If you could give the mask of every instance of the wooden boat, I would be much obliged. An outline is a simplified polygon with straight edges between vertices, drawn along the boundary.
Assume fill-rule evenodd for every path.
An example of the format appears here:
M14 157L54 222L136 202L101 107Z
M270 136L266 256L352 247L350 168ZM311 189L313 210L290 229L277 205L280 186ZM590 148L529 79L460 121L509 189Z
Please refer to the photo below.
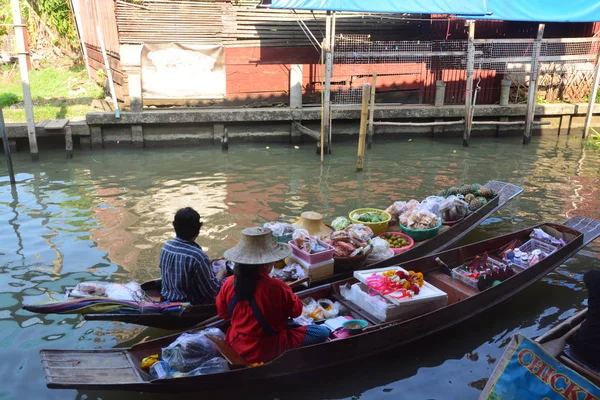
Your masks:
M413 248L389 259L362 267L361 269L379 268L398 264L430 254L441 251L448 248L474 229L496 211L522 192L522 187L499 181L490 181L485 186L497 192L498 196L490 201L482 208L459 221L451 227L443 227L438 235L426 241L417 243ZM128 314L88 314L84 315L85 320L102 321L117 321L136 324L164 329L183 329L191 327L200 322L215 315L217 309L212 305L193 306L179 316L154 313ZM318 286L350 277L353 271L346 271L329 277L311 282L312 287ZM143 283L142 288L147 292L158 293L159 298L161 279Z
M494 369L479 398L481 400L489 400L501 398L540 398L596 399L600 398L600 375L598 369L588 365L576 356L568 344L573 336L577 333L587 314L586 308L565 321L561 323L533 341L521 333L514 335Z
M569 340L578 330L581 324L585 320L587 313L587 308L566 320L536 339L537 342L543 345L548 345L552 341L561 348L556 349L559 354L556 358L563 364L586 378L596 386L600 386L600 370L594 368L577 359L575 354L568 347L565 347Z
M179 392L200 391L229 387L233 382L246 384L253 383L263 384L276 379L329 367L370 356L397 347L404 346L446 328L462 323L521 292L575 254L588 243L600 235L600 222L590 219L574 217L562 225L544 224L565 234L568 243L538 263L491 288L480 292L440 271L436 258L440 258L451 268L460 265L485 252L492 254L514 239L525 241L529 238L532 228L446 251L400 264L404 269L424 272L425 280L448 294L448 304L431 312L407 319L382 323L372 316L340 296L340 289L344 284L356 282L353 278L309 289L300 293L300 297L329 298L337 300L347 306L351 316L368 321L370 325L361 334L328 342L287 351L276 359L259 367L250 367L221 345L223 355L231 364L232 370L224 373L167 379L154 379L139 367L142 358L159 353L179 336L173 335L135 345L128 349L88 350L41 350L41 358L48 388L66 388L112 390ZM227 329L227 321L219 321L206 326Z

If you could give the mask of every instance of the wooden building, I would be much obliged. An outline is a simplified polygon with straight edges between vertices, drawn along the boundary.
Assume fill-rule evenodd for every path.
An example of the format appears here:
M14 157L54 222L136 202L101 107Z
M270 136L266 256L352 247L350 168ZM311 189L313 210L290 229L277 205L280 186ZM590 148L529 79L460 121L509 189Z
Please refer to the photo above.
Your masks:
M123 46L154 46L163 50L172 46L193 49L208 45L222 50L222 61L217 61L224 80L222 96L198 98L190 95L144 98L144 105L231 105L262 106L289 103L290 73L293 66L302 66L303 104L320 103L322 72L319 50L309 38L311 33L317 42L323 41L325 15L321 12L278 10L261 7L258 0L201 1L191 0L71 0L90 67L94 74L105 69L97 32L99 26L105 42L118 99L129 105L129 77L136 73L144 87L149 84L141 71L143 66L122 65ZM396 41L466 40L465 21L442 15L400 15L340 13L336 22L336 34L367 34L373 40ZM382 97L383 101L433 104L435 93L435 81L441 79L447 83L446 104L464 104L465 70L429 67L405 68L400 64L375 65L375 71L382 76L378 81L378 92L390 95ZM537 31L537 24L493 21L481 21L477 23L476 38L534 38ZM546 26L545 38L576 37L590 37L600 29L600 25L591 23L571 24L551 23ZM498 101L501 76L490 70L477 71L475 79L481 78L478 102L492 104ZM373 65L353 64L334 69L332 84L344 85L358 80L373 73Z

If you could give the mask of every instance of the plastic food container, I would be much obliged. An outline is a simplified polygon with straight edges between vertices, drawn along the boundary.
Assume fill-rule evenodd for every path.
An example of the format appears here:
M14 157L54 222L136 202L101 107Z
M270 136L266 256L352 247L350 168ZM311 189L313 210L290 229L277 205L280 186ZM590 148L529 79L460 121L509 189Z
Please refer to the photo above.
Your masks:
M373 231L374 237L386 231L390 220L391 220L391 215L383 210L371 208L361 208L351 211L349 214L349 218L353 224L362 224L369 227ZM374 223L370 222L363 222L353 217L368 212L373 212L378 214L384 218L383 222Z
M332 259L335 249L331 246L319 240L318 243L323 246L327 247L327 250L320 251L312 254L307 252L300 248L292 241L288 242L292 248L293 252L293 256L298 259L303 261L308 264L315 264L330 260Z
M414 239L415 242L423 241L430 238L436 236L439 230L442 225L441 220L436 227L423 230L417 230L406 227L400 223L403 233L404 233Z
M395 255L408 250L415 246L415 241L409 236L405 234L398 232L385 232L377 236L382 237L387 234L392 234L396 236L399 236L403 238L408 241L409 245L399 248L392 248L392 251L393 249Z
M311 280L316 280L329 277L334 274L334 260L332 259L327 260L314 264L309 264L304 261L299 259L292 255L291 260L298 263L306 272Z

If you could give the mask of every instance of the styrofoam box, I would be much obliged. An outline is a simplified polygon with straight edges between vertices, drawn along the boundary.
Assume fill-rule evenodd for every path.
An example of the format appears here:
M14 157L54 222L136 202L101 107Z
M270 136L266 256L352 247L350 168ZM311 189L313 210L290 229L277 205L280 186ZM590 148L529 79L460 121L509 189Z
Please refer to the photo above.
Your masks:
M289 257L292 261L298 263L307 273L311 280L315 280L325 278L333 275L334 271L334 262L333 258L319 263L313 264L309 264L305 261L297 258L293 255Z
M440 298L446 298L447 303L447 294L434 286L425 281L423 286L420 289L419 294L415 295L411 298L404 298L398 299L391 296L395 293L388 295L383 296L393 303L398 305L422 303ZM398 266L392 266L384 268L367 270L354 271L354 277L366 285L366 279L375 273L380 273L389 270L409 272ZM399 291L397 295L400 295Z

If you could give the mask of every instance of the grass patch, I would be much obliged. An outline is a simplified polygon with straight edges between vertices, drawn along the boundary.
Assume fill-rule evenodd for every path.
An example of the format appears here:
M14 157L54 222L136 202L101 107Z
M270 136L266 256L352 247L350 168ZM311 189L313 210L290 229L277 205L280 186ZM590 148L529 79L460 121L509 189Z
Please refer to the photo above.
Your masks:
M600 151L600 133L593 128L591 128L591 133L589 138L586 142L586 145L590 148Z
M88 77L85 67L81 66L70 68L57 68L51 67L40 70L30 71L30 83L31 93L34 105L34 116L36 121L47 119L83 117L85 113L92 110L91 103L93 99L103 98L103 89ZM19 74L16 70L12 73L4 73L0 80L0 104L3 108L5 120L9 122L22 122L26 120L22 102L23 100L22 86Z

